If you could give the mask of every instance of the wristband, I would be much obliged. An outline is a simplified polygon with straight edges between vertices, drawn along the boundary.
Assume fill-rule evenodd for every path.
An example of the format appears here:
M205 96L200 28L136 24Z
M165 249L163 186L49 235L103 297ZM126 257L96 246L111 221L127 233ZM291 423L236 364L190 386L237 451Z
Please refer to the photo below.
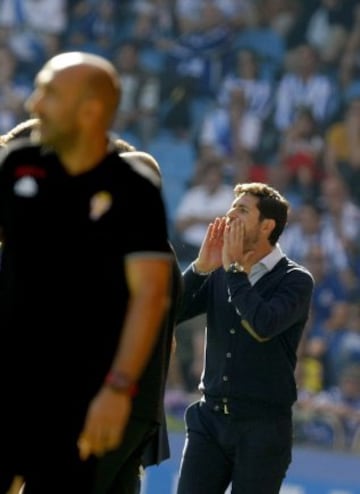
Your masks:
M132 381L124 374L120 372L114 371L109 371L105 378L104 384L115 392L120 393L126 394L132 398L136 396L138 392L138 388L137 384Z

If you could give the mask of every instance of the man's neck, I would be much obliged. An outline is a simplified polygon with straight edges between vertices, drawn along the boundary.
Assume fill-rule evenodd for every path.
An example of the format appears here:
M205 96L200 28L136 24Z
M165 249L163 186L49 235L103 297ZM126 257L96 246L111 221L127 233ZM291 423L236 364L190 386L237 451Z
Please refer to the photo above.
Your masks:
M275 246L269 245L265 245L257 250L256 254L253 259L253 262L251 267L255 265L256 264L273 251L274 247Z
M108 153L108 141L103 139L104 140L89 140L85 143L78 142L75 146L68 147L63 149L58 152L58 155L63 166L69 175L79 175L88 172L97 166L104 158Z

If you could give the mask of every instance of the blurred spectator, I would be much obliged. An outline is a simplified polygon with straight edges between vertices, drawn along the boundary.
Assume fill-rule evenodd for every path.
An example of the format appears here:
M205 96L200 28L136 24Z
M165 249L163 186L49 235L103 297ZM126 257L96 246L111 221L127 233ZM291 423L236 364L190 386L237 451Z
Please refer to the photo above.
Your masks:
M223 216L234 199L233 187L229 185L224 184L224 176L220 161L215 160L210 162L204 167L201 182L194 186L189 188L184 194L178 206L175 218L175 232L174 247L180 262L186 264L195 259L197 255L209 223L214 220L216 216Z
M312 15L319 5L319 0L306 0L306 3L302 0L294 0L294 7L295 13L293 22L288 31L286 35L286 44L287 50L292 50L296 47L306 42L306 32L309 21Z
M2 40L7 41L19 60L25 64L30 72L29 79L31 79L36 70L33 65L40 65L61 49L62 36L67 28L67 4L66 0L3 0L0 3L0 36Z
M176 17L178 21L180 32L190 32L198 29L201 22L201 8L202 0L175 0L174 5Z
M193 393L197 391L203 366L204 354L204 328L206 325L206 321L204 316L200 315L180 324L176 328L176 338L177 344L176 359L180 374L183 383L184 389L187 393Z
M353 200L360 206L360 97L350 101L346 109L344 118L330 125L325 134L326 150L325 163L325 167L328 173L334 173L340 175L347 185Z
M305 349L300 351L297 362L296 371L296 379L298 390L298 399L304 400L323 389L324 377L323 366L321 360L306 354Z
M139 45L143 48L145 48L150 44L155 48L157 39L165 38L167 37L172 38L176 32L176 19L174 13L173 1L172 3L167 0L135 0L131 7L131 11L135 18L132 25L130 33L132 39L136 40Z
M234 28L239 29L246 27L253 22L254 16L254 2L250 0L175 0L175 11L182 28L191 31L198 28L201 23L201 8L207 3L212 3L216 6L226 22Z
M257 56L253 51L246 49L241 49L236 52L234 64L231 68L231 72L227 73L222 80L219 90L217 99L220 106L228 108L231 103L231 97L233 89L241 89L244 94L247 110L263 121L268 117L272 108L272 85L269 80L265 79L261 76L259 60Z
M346 51L350 53L355 56L356 62L358 67L360 64L360 56L359 52L360 44L360 4L358 0L354 0L356 5L351 10L353 17L353 21L352 28L347 41Z
M360 366L356 363L343 369L339 377L339 383L331 388L311 397L307 397L303 400L299 399L296 407L307 411L307 417L303 424L303 436L311 443L327 447L332 444L335 436L339 438L338 445L342 445L344 449L351 450L354 437L360 426Z
M349 299L346 287L336 271L332 269L332 265L322 248L318 246L311 246L304 258L304 264L312 273L315 279L315 284L311 308L311 315L306 332L302 350L303 354L308 359L304 363L304 380L308 378L307 373L312 371L313 360L317 361L322 367L322 380L321 387L328 387L335 384L338 370L333 356L336 351L340 333L346 329L349 315Z
M246 28L254 23L256 11L256 4L251 0L213 0L221 10L228 24L233 28L238 31Z
M96 1L80 0L70 11L70 21L67 29L65 43L67 50L81 50L93 52L109 58L112 54L117 41L119 41L125 29L125 22L123 21L122 29L119 29L119 14L117 4L114 0L100 0Z
M265 23L275 32L279 34L282 38L286 38L289 32L292 28L299 14L299 2L296 0L259 0L257 3L258 23L265 24Z
M311 200L317 197L319 190L319 183L323 173L322 168L322 160L324 149L324 140L317 123L313 116L312 111L306 107L300 107L295 114L293 123L285 130L284 130L280 139L278 157L279 162L289 173L292 187L301 194L304 200Z
M350 196L349 190L347 185L341 177L337 175L328 175L322 179L320 189L320 199L324 208L324 213L323 218L325 223L329 223L336 232L343 245L346 250L351 261L356 264L360 258L360 206L357 206Z
M343 369L351 364L356 364L360 365L360 308L359 299L355 299L349 303L348 312L348 317L345 326L345 330L340 332L332 357L331 357L334 364L334 368L336 369L336 377L335 382L337 382L338 377Z
M140 50L140 56L143 66L149 70L160 74L164 72L165 58L165 54L161 47L167 46L176 37L178 29L178 25L173 1L163 0L136 0L131 4L129 20L127 23L127 37L136 42ZM163 75L168 78L168 73Z
M143 149L147 148L149 142L157 132L159 119L160 85L160 81L158 75L144 69L141 63L139 53L139 49L136 43L128 41L121 45L115 53L113 61L121 77L122 91L122 103L120 107L117 120L115 124L115 130L120 133L127 132L131 132L135 134L140 141L140 145Z
M310 17L306 31L306 39L308 43L316 48L323 63L329 68L333 70L335 69L340 59L347 41L347 37L352 27L353 21L353 11L355 2L351 0L320 0L319 5Z
M262 120L254 113L249 110L245 92L241 87L233 86L228 94L229 100L226 107L216 107L205 115L204 120L199 132L198 144L200 149L204 147L211 148L226 162L233 181L242 173L238 168L243 166L247 167L253 161L253 157L260 143L262 131Z
M278 10L276 6L282 0L261 0L257 2L253 2L254 8L254 22L244 29L235 33L234 45L235 49L245 49L253 51L257 56L260 62L260 74L272 82L276 81L282 69L285 46L283 35L278 31L279 26L276 22L282 14L282 7ZM287 3L287 0L283 0L283 4Z
M7 46L0 46L0 64L1 68L0 75L0 133L2 134L6 133L18 123L26 118L24 107L24 102L29 95L32 89L33 88L20 78L19 80L17 71L18 65L17 58Z
M296 212L299 207L304 201L304 199L302 195L302 191L298 188L293 186L293 178L290 173L289 169L285 167L277 162L266 168L266 175L263 180L267 182L273 187L280 191L280 193L287 197L289 202L291 206L291 212L288 219L288 226L296 220Z
M297 111L300 106L305 106L310 108L317 123L321 129L329 123L338 106L334 84L329 76L321 72L321 66L319 57L317 51L310 45L303 44L297 47L293 54L293 58L292 66L284 71L280 79L277 91L276 97L274 119L276 127L280 130L286 129L294 120Z
M281 246L288 256L301 263L303 263L311 249L317 247L323 251L328 266L339 273L344 283L349 279L351 270L348 255L336 231L332 225L324 221L323 213L323 209L316 203L308 201L299 206L297 213L296 220L291 223L282 235Z
M336 79L339 91L339 115L334 118L335 119L341 117L344 110L352 100L360 98L360 64L357 63L356 54L349 50L343 52L338 64L335 77Z
M214 97L218 89L219 82L224 72L233 37L233 32L219 6L212 2L200 2L191 6L198 12L184 23L182 18L179 19L179 35L175 40L170 40L158 45L165 53L165 72L167 79L167 94L171 93L172 87L178 85L179 78L191 84L192 95L202 97Z

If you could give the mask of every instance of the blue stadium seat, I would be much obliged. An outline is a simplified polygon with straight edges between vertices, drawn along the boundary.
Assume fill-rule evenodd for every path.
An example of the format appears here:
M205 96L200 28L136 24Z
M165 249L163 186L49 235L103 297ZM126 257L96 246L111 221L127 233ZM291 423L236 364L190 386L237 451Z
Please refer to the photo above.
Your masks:
M195 151L191 142L185 139L179 138L168 132L161 132L149 145L146 151L152 154L159 164L161 169L163 180L163 195L167 210L169 222L169 229L171 230L176 211L180 200L186 189L192 177L194 168L195 156Z
M147 151L155 157L159 163L164 178L172 177L186 185L188 184L193 174L195 158L195 150L193 145L189 140L177 137L170 133L163 132L150 142Z

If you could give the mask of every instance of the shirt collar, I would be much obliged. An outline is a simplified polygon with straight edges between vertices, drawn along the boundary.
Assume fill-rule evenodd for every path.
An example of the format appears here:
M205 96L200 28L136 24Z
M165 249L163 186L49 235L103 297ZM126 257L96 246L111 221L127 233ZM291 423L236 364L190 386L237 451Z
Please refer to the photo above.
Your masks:
M279 244L277 243L271 252L264 257L254 265L257 266L259 263L262 267L266 268L267 271L271 271L284 255L284 254Z

